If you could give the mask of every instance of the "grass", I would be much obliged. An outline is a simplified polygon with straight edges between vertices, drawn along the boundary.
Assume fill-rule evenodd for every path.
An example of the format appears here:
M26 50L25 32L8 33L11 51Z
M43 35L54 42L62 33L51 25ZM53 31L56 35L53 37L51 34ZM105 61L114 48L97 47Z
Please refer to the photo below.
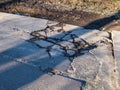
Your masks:
M71 8L73 8L74 11L76 7L77 10L87 11L88 13L89 11L95 13L105 15L109 15L115 13L120 10L120 0L26 0L26 1L25 3L23 2L17 4L16 7L20 6L20 4L24 4L23 6L27 7L31 6L28 4L26 3L33 3L36 2L34 3L38 2L38 3L42 1L43 2L47 2L51 4L48 4L48 6L53 7L53 3L55 7L55 4L60 10L61 6L57 4L62 4L63 6L67 6L66 5ZM7 0L0 0L1 2L4 1L9 1ZM49 7L45 6L45 8L50 9ZM33 5L34 8L36 6L34 5ZM31 5L32 6L32 4Z
M88 10L101 14L106 14L108 10L108 14L110 12L115 12L119 10L120 10L120 0L45 0L45 2L56 3L60 3L64 4L69 5L69 6L74 8L75 7L80 7L81 9L85 9L86 8Z

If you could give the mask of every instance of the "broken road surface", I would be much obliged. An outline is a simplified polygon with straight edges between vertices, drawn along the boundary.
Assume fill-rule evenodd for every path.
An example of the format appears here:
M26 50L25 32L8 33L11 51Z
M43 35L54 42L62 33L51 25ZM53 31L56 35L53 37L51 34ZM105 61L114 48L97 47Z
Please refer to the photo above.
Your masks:
M115 41L116 37L112 37L115 38L111 40L111 34L106 31L101 31L97 30L85 29L82 27L71 25L53 21L42 19L35 18L16 15L4 13L0 12L0 90L115 90L119 89L119 73L120 71L113 53L119 57L118 52L114 52L114 47L118 49L118 43ZM112 45L115 43L116 46ZM113 33L116 35L116 32ZM118 62L119 65L119 59Z

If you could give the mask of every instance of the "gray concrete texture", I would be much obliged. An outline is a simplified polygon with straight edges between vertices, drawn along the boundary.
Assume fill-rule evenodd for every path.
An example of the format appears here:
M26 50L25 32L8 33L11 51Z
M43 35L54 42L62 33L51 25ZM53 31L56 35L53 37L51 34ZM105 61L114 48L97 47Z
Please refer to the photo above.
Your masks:
M119 31L117 32L113 32L113 39L109 38L111 36L109 32L104 31L85 29L83 27L71 25L69 24L65 24L58 22L48 20L29 17L10 14L0 12L0 90L119 90L119 71L120 73L119 66L119 44L118 39L116 35L119 35ZM115 47L115 58L113 55Z

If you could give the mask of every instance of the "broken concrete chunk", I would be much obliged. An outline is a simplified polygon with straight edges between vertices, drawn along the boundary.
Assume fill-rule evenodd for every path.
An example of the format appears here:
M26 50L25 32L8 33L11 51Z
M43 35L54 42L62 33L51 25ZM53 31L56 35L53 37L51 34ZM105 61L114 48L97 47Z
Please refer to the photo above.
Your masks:
M71 49L74 48L74 43L72 43L68 41L64 41L60 42L60 45L67 48L67 49Z
M57 56L64 55L64 53L65 51L61 49L61 47L57 45L54 45L50 51L50 54L53 56Z
M67 53L71 56L75 55L76 51L75 53L75 50L67 50Z
M54 44L44 40L39 40L34 42L36 43L42 47L49 47L53 45Z

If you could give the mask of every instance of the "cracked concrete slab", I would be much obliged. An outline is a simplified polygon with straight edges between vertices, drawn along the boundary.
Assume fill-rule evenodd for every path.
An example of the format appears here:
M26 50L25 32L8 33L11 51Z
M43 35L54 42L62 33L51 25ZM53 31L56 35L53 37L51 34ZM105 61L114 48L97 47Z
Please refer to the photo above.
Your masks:
M110 85L114 83L112 77L113 77L113 73L112 73L114 69L113 68L113 64L112 66L113 61L111 51L112 50L108 49L108 45L110 48L110 44L100 43L98 42L97 44L102 46L100 46L91 50L87 53L83 54L85 55L80 56L74 60L73 60L72 64L75 69L76 67L76 72L74 74L75 77L86 81L88 83L89 83L85 90L115 90L114 85ZM105 83L107 84L102 84Z
M118 80L115 77L118 75L114 72L115 66L115 62L113 58L112 41L110 38L110 33L104 31L84 29L83 27L65 24L58 22L41 19L10 14L0 12L0 66L0 82L0 87L4 90L30 90L28 89L35 90L74 90L115 90L116 86L115 82Z

